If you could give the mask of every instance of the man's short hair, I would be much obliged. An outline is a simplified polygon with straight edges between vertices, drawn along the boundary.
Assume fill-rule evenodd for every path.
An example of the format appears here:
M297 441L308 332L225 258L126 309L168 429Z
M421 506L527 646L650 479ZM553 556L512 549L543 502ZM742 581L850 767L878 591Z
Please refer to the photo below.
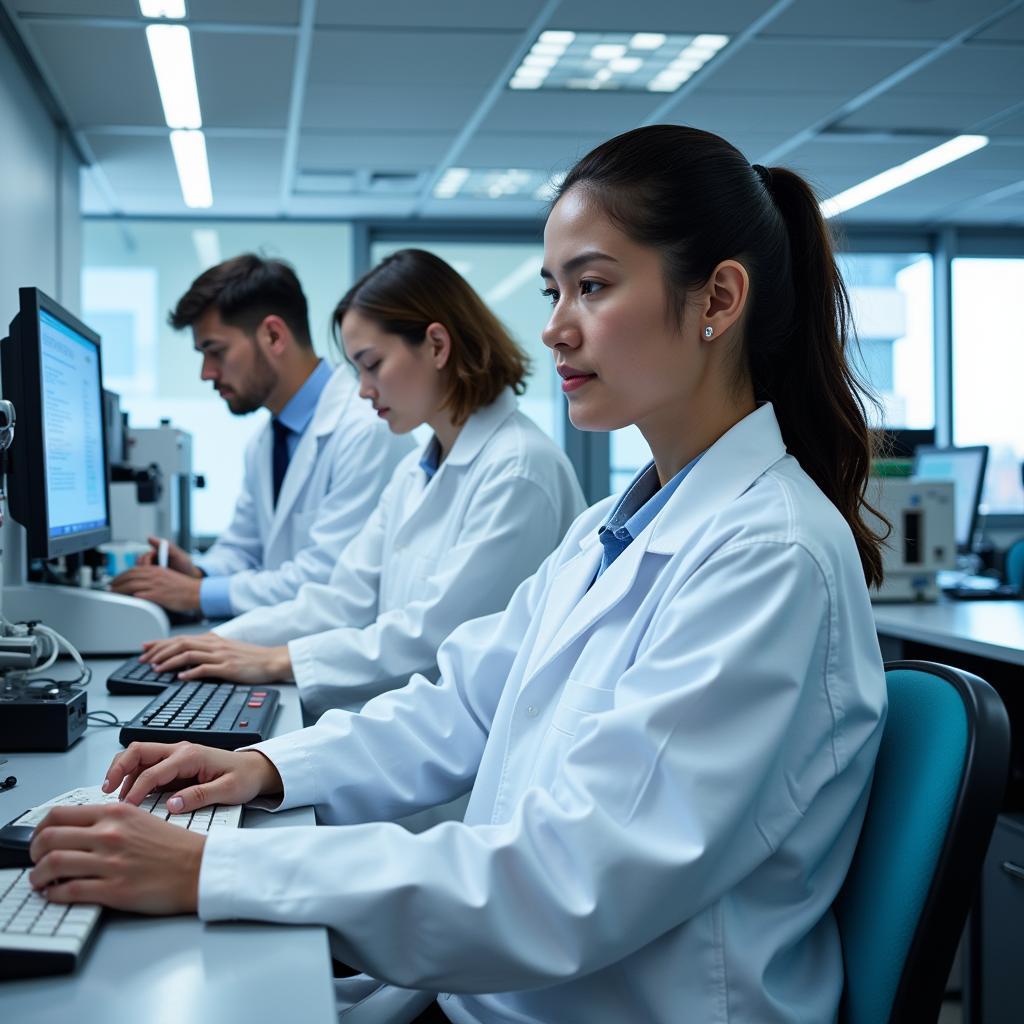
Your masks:
M306 299L294 270L285 262L274 259L265 259L253 253L246 253L225 261L208 269L198 276L168 316L169 325L178 330L191 326L211 308L216 309L223 322L251 333L269 315L279 316L289 328L298 343L306 347L312 347Z

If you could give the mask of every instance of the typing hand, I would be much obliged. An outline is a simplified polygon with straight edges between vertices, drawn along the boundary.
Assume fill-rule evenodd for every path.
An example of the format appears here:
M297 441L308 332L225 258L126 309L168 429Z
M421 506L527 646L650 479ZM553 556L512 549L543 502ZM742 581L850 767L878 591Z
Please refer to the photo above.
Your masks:
M136 562L137 565L158 565L158 555L161 544L167 544L167 558L166 567L183 574L198 579L202 577L202 573L194 564L190 556L179 546L173 543L154 536L149 536L147 540L151 547L150 551L140 555Z
M211 677L252 684L288 681L295 679L287 646L265 647L224 638L212 632L207 634L181 636L144 643L141 660L150 664L158 672L177 672L179 680L190 681Z
M258 751L226 751L184 742L173 744L133 742L113 760L101 787L108 794L120 787L119 799L136 806L151 792L187 780L190 784L168 799L168 811L178 813L213 804L243 804L260 795L280 794L283 790L281 778L272 762Z
M96 903L114 908L150 914L193 912L197 909L199 869L206 837L176 826L130 805L121 804L56 807L35 828L29 852L35 866L28 877L32 885L54 903Z
M153 565L137 565L115 577L110 586L116 592L149 600L171 611L196 611L200 609L200 579L169 568L163 568Z

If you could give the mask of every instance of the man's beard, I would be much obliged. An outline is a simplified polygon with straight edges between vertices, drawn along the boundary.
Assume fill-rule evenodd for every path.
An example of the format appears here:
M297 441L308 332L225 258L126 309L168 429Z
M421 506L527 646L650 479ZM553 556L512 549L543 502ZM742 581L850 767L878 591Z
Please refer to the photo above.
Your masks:
M236 391L234 395L224 400L233 415L242 416L250 414L263 407L276 382L274 374L265 355L253 339L255 357L251 378L247 383L244 391Z

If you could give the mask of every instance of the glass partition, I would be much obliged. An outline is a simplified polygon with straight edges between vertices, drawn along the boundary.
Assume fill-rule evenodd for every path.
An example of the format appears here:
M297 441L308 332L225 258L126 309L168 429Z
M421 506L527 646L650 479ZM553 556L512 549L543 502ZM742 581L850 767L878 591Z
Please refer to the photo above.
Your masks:
M209 384L199 380L200 358L193 350L191 332L176 332L167 325L167 314L201 270L247 250L289 261L295 268L309 302L311 331L317 352L328 354L330 312L351 282L351 230L348 225L265 222L86 220L83 225L82 319L102 335L106 386L118 393L134 427L156 426L163 417L193 435L193 470L204 475L207 487L195 492L192 527L197 535L217 535L227 526L242 479L244 446L265 419L265 411L242 417L233 416Z

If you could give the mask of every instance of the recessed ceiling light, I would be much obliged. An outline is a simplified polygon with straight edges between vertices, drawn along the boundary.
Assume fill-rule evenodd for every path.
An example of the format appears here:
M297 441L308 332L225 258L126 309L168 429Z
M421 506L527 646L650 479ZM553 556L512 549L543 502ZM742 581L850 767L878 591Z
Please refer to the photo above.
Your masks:
M549 30L541 33L538 40L543 43L553 43L567 46L574 41L576 34L571 31Z
M662 46L666 41L666 35L659 33L654 33L640 32L634 34L629 41L629 48L637 50L655 50Z
M606 43L593 46L590 51L590 55L594 60L603 61L614 59L625 55L627 50L627 46L623 44L609 44Z
M823 216L829 218L854 208L968 155L986 146L990 140L985 135L960 135L911 159L870 178L820 203L820 208Z
M543 171L518 168L476 169L454 167L447 170L433 189L434 197L440 199L488 199L492 200L513 199L549 199L565 175L552 176Z
M729 37L721 34L670 34L651 32L621 33L577 32L566 30L549 30L540 34L509 82L509 88L517 90L587 89L672 92L713 58L729 42Z

